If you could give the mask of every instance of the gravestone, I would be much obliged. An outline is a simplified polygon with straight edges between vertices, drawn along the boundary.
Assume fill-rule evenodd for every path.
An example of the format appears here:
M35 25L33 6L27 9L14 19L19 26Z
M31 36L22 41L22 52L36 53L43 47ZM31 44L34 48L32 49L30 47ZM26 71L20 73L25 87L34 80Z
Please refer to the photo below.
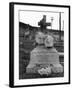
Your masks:
M26 69L26 72L29 73L39 73L37 71L42 68L45 68L49 66L53 67L51 68L53 73L58 73L63 72L63 68L60 63L59 60L59 55L57 51L53 46L53 38L51 36L47 36L44 43L46 45L43 45L43 42L39 42L39 45L31 51L30 56L30 61ZM41 41L44 36L42 37L41 35ZM39 39L40 41L40 37L38 37ZM39 40L37 39L36 39L37 41Z
M46 16L44 15L42 20L37 24L39 24L41 28L41 32L40 32L37 34L35 39L37 44L39 45L31 51L30 56L30 61L26 69L26 72L29 73L39 73L37 71L42 68L45 68L49 66L50 64L52 67L52 72L57 73L58 72L62 72L63 70L63 69L59 62L59 55L57 51L53 46L53 37L48 35L46 35L42 33L43 31L44 30L45 30L48 25L52 25L48 23L46 23Z
M37 68L36 66L41 65L42 67L45 67L51 64L59 64L59 56L56 50L56 49L53 48L50 48L50 49L45 48L44 46L37 46L35 49L31 51L30 62L29 62L29 65L27 66L27 72L31 73L32 72L33 73L34 72L35 73L35 71L32 71L31 69ZM38 68L38 69L40 69Z

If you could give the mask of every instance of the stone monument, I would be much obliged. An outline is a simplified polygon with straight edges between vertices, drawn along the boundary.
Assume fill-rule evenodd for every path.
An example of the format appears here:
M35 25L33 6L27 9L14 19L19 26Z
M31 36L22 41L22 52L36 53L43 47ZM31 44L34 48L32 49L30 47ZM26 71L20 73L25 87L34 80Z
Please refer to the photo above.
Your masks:
M36 42L38 43L37 47L32 50L30 54L32 54L30 56L30 60L29 64L26 69L26 72L29 73L38 73L38 70L42 68L45 68L50 66L51 67L51 71L54 73L59 73L63 72L63 68L59 62L59 55L57 51L53 46L53 37L49 35L47 36L40 32L36 35Z
M43 33L43 29L44 30L47 28L45 27L49 25L47 24L51 25L48 23L46 23L46 16L44 15L42 20L38 23L40 26L42 31L37 33L35 38L36 42L38 45L37 44L36 48L33 49L30 54L30 61L26 69L26 72L29 73L39 73L37 72L41 69L43 70L45 71L47 70L44 70L47 66L48 67L52 68L51 69L50 71L53 73L59 73L63 72L63 68L59 61L59 55L57 51L53 46L54 40L52 36L51 35L47 35ZM43 68L45 68L43 69L41 68ZM50 69L46 69L48 70Z

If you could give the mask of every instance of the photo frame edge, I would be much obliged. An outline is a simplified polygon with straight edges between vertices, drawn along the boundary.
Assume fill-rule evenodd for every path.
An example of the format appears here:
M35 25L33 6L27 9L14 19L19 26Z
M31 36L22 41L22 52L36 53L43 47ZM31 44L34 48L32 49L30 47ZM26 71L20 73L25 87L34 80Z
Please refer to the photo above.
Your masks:
M13 3L9 3L9 87L13 87L14 85L14 4Z
M35 3L37 4L33 3L24 3L14 2L10 2L9 5L9 87L23 87L36 86L40 86L53 85L59 85L66 84L70 84L70 6L62 5L57 5L43 4L39 4ZM19 86L14 86L14 5L32 5L36 6L34 5L45 6L49 6L53 7L51 6L60 7L64 7L69 9L69 81L67 82L58 83L46 84L42 84L28 85L19 85L21 86L17 85Z

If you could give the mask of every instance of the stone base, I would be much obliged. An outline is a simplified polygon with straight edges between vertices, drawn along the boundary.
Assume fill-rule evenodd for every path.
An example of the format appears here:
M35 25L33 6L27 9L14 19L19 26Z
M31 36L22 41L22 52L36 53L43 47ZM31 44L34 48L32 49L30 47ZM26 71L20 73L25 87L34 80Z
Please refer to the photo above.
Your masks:
M46 68L50 66L51 68L51 73L61 73L65 70L63 70L63 66L61 64L57 64L51 65L53 64L49 65L44 65L36 66L32 68L27 67L26 69L26 73L38 73L38 69L39 70L43 68L45 69Z
M65 70L63 70L63 66L60 64L54 64L52 67L52 73L61 73Z
M33 67L28 65L28 67L26 69L26 73L38 73L38 71L39 69L48 67L48 65L40 64L35 65L37 66L33 66Z
M27 66L26 71L28 73L38 73L38 70L42 68L48 67L50 65L52 68L52 72L54 73L58 73L63 72L63 68L60 63L59 60L59 55L57 51L54 47L50 48L46 48L43 46L39 46L37 47L33 50L31 52L29 65Z

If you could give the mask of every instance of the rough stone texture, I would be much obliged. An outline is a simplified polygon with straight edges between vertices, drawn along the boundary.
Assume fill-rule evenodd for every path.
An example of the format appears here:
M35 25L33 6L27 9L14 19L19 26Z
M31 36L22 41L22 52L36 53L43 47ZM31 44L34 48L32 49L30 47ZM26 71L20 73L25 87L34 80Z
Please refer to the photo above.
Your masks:
M31 73L34 72L35 72L35 68L37 68L37 70L39 69L37 67L40 65L41 68L41 64L43 68L44 67L48 65L52 65L55 64L53 65L57 64L55 65L59 64L59 56L57 50L54 48L46 48L43 46L38 46L33 50L31 52L30 61L26 69L27 69L27 74L29 72L30 73L30 71L33 71ZM31 70L30 70L30 69L31 69Z

